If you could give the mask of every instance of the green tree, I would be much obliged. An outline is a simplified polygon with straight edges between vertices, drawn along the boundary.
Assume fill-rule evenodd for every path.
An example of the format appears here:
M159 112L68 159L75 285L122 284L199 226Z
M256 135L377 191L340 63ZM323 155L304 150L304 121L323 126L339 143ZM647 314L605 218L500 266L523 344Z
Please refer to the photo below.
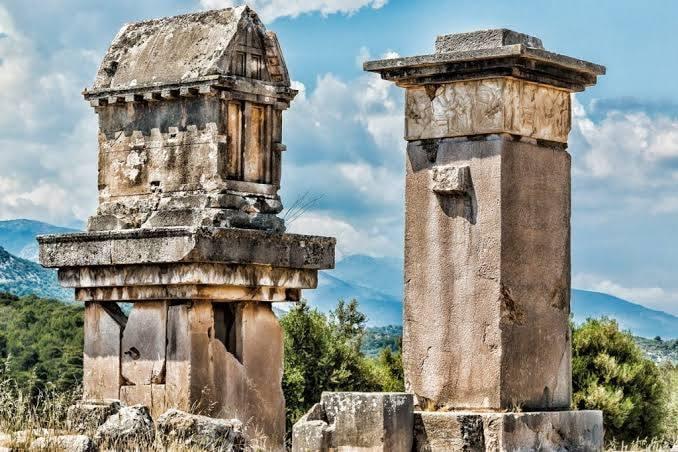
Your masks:
M608 319L590 320L573 330L572 368L573 372L573 404L579 409L599 409L603 411L606 436L608 440L632 441L639 438L653 438L661 434L663 418L665 411L665 392L659 370L653 362L645 358L630 333L620 331L616 321Z
M383 391L390 392L400 392L404 391L404 380L401 351L393 352L390 347L383 348L374 364L376 368L376 373L378 374L380 383Z
M319 402L322 391L380 391L382 387L374 364L361 353L360 348L365 326L365 316L359 312L357 302L353 300L347 303L340 301L336 310L331 313L329 319L315 309L311 309L305 301L298 304L288 313L282 317L281 323L285 333L284 345L285 349L285 369L283 377L283 389L286 399L288 430L313 404Z

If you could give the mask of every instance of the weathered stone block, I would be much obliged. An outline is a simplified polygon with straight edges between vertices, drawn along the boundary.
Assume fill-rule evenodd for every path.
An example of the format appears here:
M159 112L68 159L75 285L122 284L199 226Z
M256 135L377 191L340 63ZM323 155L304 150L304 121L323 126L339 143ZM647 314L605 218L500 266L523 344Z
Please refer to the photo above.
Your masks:
M339 393L323 392L320 404L316 405L294 426L293 439L293 451L298 452L340 450L349 452L362 450L404 452L412 451L413 425L413 400L411 394L399 393L353 393L349 392Z
M147 407L140 405L128 407L123 407L116 413L110 416L105 423L98 428L95 435L95 441L100 448L116 448L119 450L123 450L132 446L138 447L146 445L147 448L154 440L155 431L154 424Z
M77 433L90 433L94 431L107 420L109 416L118 412L121 407L120 401L116 400L83 400L69 407L67 411L67 425L70 430Z
M166 345L167 302L153 302L135 304L130 313L122 338L122 366L121 370L123 379L127 385L143 385L158 384L164 384L165 380L166 361L165 357Z
M118 306L114 304L87 303L85 308L84 321L85 335L83 366L83 395L85 399L97 400L112 399L119 399L119 387L122 381L120 370L121 364L121 343L122 333L126 323L126 318Z
M82 435L54 435L56 436L41 437L32 442L29 451L58 451L81 452L92 452L96 451L96 447L93 441L88 436Z
M603 434L602 411L558 411L553 412L503 413L441 412L416 412L414 424L414 450L424 452L463 451L510 451L523 450L560 451L601 451L603 447Z
M249 440L243 431L242 422L236 419L216 419L204 416L196 415L173 409L161 415L157 420L157 429L162 445L170 451L174 447L196 448L200 450L213 451L224 451L228 450L238 451L245 450Z
M570 156L565 150L516 141L510 137L490 136L483 140L465 141L451 139L409 143L408 151L406 190L405 291L403 353L406 387L416 395L418 404L425 409L509 409L519 405L529 409L568 409L570 404L569 271ZM472 188L464 198L432 194L433 172L437 166L468 167L473 181Z

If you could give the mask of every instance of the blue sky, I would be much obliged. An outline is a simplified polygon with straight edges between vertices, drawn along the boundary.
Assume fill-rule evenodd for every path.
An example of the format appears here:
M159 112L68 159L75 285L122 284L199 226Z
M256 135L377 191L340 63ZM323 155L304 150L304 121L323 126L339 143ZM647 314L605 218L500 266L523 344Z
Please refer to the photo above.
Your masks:
M404 160L402 91L360 70L362 61L369 58L430 53L436 35L503 26L540 37L547 49L606 65L609 71L594 88L576 96L570 151L573 156L573 286L603 291L678 315L678 237L678 81L678 35L674 30L678 14L678 2L670 0L640 1L543 1L257 0L250 3L279 35L299 96L286 116L283 199L289 205L306 191L324 194L312 210L289 226L293 230L337 236L340 255L360 253L378 256L401 256ZM101 56L123 22L239 4L228 0L115 0L0 0L0 219L27 217L59 224L80 224L96 207L96 118L79 94L91 82Z

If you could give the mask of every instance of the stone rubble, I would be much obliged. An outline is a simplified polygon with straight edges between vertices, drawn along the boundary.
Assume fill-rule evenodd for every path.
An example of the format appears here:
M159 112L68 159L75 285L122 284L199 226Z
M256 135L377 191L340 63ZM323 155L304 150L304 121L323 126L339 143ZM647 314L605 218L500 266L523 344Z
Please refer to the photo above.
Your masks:
M166 448L175 445L203 450L219 451L219 452L244 449L248 442L248 438L243 432L242 423L238 420L215 419L208 417L186 413L172 408L157 419L157 431L161 442Z
M111 415L108 418L96 431L94 439L99 447L124 447L129 444L140 445L149 445L153 443L155 435L155 427L148 408L142 405L136 405L129 407L122 407L118 412Z

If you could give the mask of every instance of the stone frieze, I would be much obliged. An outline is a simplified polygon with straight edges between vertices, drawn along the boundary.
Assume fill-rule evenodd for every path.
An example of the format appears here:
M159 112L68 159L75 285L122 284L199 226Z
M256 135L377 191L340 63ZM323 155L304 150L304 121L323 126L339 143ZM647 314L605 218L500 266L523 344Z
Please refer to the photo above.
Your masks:
M566 91L521 80L506 78L495 78L451 83L436 86L416 87L407 89L406 108L406 139L410 141L424 139L463 136L490 133L509 133L533 138L566 143L570 127L570 94Z

